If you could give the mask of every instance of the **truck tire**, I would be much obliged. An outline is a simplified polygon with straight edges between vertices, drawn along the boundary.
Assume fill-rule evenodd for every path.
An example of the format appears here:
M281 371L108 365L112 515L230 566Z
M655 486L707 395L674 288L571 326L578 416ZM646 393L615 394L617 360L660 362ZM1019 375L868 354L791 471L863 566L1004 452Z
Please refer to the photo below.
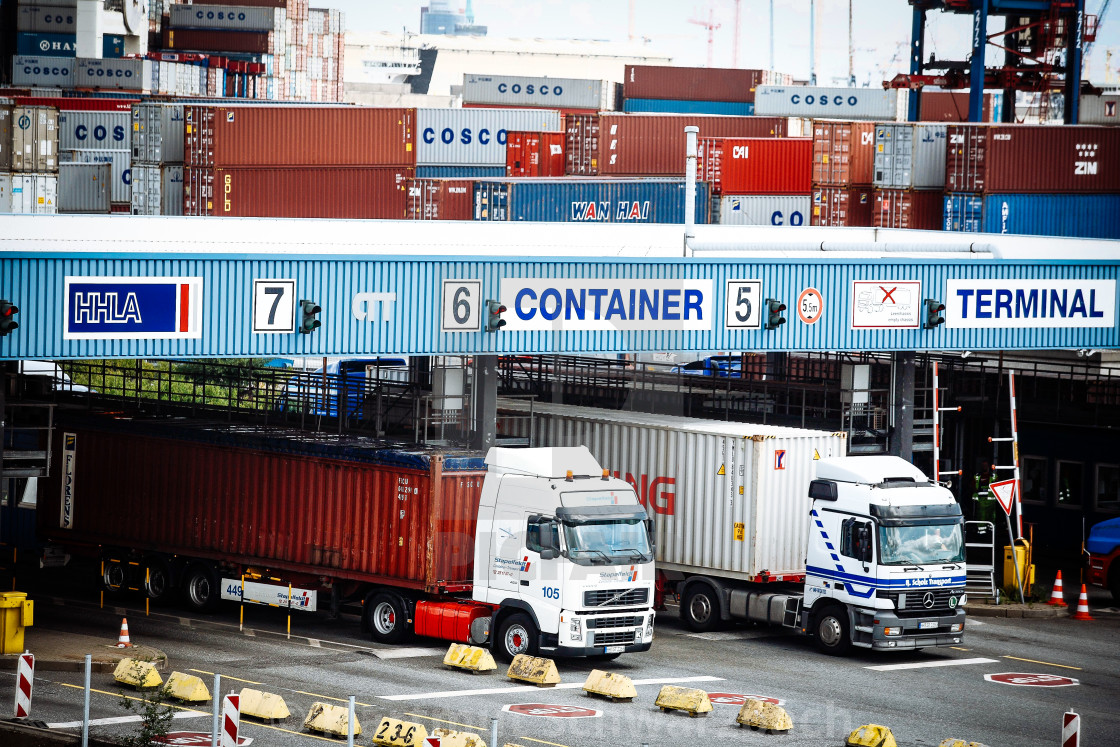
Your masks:
M367 624L372 640L382 643L391 644L398 643L405 638L409 630L407 609L403 600L395 594L382 592L374 595L367 601L366 608Z
M720 608L718 599L715 592L709 587L703 584L697 584L690 588L685 594L680 607L681 618L687 627L696 632L704 632L712 630L720 619Z
M209 611L216 607L220 597L219 581L215 573L207 566L200 564L195 564L189 568L184 578L183 589L184 598L188 607L198 612Z
M127 586L127 567L123 563L112 560L103 560L102 570L101 583L104 590L111 594L117 594L122 592Z
M510 662L518 653L534 657L538 652L538 632L533 622L527 615L520 613L515 613L504 619L499 628L499 634L495 640L494 655L503 661Z
M851 645L849 617L846 610L839 605L831 604L826 607L816 616L813 630L816 643L819 650L830 655L843 655L847 653Z
M148 598L157 602L166 600L171 594L172 586L170 570L166 562L159 558L147 560L145 571L144 591Z

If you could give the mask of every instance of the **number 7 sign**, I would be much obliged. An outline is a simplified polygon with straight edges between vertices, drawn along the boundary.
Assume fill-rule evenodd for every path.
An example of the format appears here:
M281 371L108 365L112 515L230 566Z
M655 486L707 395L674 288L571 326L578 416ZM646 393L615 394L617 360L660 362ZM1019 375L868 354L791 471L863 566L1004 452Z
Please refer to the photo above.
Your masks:
M284 279L280 280L255 279L253 289L253 302L252 333L257 334L280 333L290 333L295 331L295 280Z

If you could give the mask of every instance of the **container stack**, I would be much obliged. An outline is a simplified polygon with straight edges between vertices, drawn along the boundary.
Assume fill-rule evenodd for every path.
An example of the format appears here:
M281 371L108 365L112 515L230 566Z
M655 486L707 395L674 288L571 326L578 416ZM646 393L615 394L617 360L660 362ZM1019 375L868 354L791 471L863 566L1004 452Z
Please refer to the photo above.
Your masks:
M873 162L874 203L872 225L882 228L907 228L929 230L938 230L942 222L942 196L945 180L946 125L941 124L905 124L883 123L875 126L875 147Z
M51 101L59 110L58 121L60 162L84 164L108 164L111 170L110 191L111 211L116 212L129 212L132 179L131 166L131 99L61 98ZM84 185L87 177L82 169L69 169L60 178L78 177ZM81 186L59 183L60 194L73 195Z
M678 178L646 178L572 179L526 178L500 181L478 180L473 185L473 219L483 221L660 223L678 223L683 221L685 201L685 182ZM708 189L698 182L695 201L696 216L708 215Z
M57 212L61 214L107 214L111 212L112 165L107 163L60 162L59 168Z
M19 0L16 10L16 54L45 57L75 57L76 33L77 0ZM109 54L114 51L110 35L105 36L108 52L104 56L120 56L120 52Z
M1116 239L1120 236L1120 172L1114 166L1120 162L1120 128L1092 126L958 125L947 127L946 190L944 201L944 229L958 231Z
M52 106L18 104L8 99L0 99L0 213L35 214L53 214L57 212L59 131L58 126L58 110Z
M710 222L733 225L804 225L810 209L811 175L813 144L812 138L699 138L698 145L697 179L708 184L712 194L712 217Z
M564 132L517 132L506 133L506 177L540 177L563 176L565 163L564 154Z
M812 203L810 224L816 226L871 226L874 201L872 190L875 158L875 126L872 122L850 121L814 120L812 124L813 151L812 160Z
M623 86L624 94L623 111L630 113L669 113L749 116L755 113L755 91L760 84L792 85L792 76L765 70L677 67L669 66L626 65Z
M434 109L416 109L416 141L415 162L417 178L452 178L456 179L501 178L506 177L508 133L513 132L559 133L563 131L559 111L550 109L487 108Z
M131 213L135 215L183 215L184 105L177 103L138 102L131 105L131 170L132 174Z

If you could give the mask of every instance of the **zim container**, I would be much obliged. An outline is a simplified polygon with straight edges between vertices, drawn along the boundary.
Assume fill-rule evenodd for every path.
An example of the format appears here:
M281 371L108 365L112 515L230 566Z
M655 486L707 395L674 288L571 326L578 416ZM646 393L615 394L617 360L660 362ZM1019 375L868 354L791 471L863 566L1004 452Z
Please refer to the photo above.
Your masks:
M520 177L563 176L565 167L564 148L565 134L557 132L540 133L534 132L508 132L507 137L507 155L505 176Z
M942 191L916 191L896 189L883 189L875 188L874 193L874 202L872 218L872 226L879 228L892 228L938 230L942 228Z
M878 124L875 128L875 146L873 184L877 187L905 189L943 189L945 181L946 139L946 126L942 124Z
M809 224L811 205L811 197L807 195L724 195L719 201L720 205L718 219L720 225L729 225L801 226Z
M710 183L713 194L808 194L811 189L811 161L814 142L808 138L699 138L698 145L697 179Z
M452 179L426 179L416 178L409 181L406 187L407 203L407 218L414 220L471 220L473 216L473 181Z
M832 186L814 186L812 194L811 219L810 224L814 226L867 227L872 226L872 215L874 204L874 196L871 186L844 187Z
M944 196L944 230L957 231L1120 240L1120 194L998 194L988 195L950 194Z
M755 101L755 89L762 81L764 70L755 70L728 68L627 65L624 72L623 93L626 99L668 99L700 101L749 103Z
M826 120L812 120L813 151L812 182L817 185L869 185L873 182L875 151L875 124L868 122L857 122Z
M685 186L683 180L658 178L636 179L546 179L479 181L474 184L474 220L493 221L665 223L684 223ZM707 184L697 182L696 209L697 222L704 223L709 210Z

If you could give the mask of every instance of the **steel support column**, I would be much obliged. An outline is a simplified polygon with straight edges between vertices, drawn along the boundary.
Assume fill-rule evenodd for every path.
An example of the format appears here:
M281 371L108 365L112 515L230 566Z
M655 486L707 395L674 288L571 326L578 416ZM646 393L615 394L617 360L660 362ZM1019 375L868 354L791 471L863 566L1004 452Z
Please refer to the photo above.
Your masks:
M983 122L983 105L985 74L985 54L987 42L987 25L989 6L989 0L977 0L973 12L972 50L970 74L969 109L969 122Z
M894 361L892 382L893 420L889 450L891 454L912 462L913 454L914 410L916 352L899 352L894 354Z
M475 427L470 445L474 449L484 451L495 445L496 433L498 368L498 357L494 355L479 355L474 357L474 377Z
M914 5L912 20L912 39L910 53L910 75L923 75L924 43L926 18L927 10ZM908 106L908 121L913 122L919 121L921 108L921 87L910 91Z
M1083 41L1085 21L1084 0L1077 0L1076 7L1068 21L1073 27L1067 35L1068 43L1066 58L1067 62L1065 78L1064 99L1064 124L1079 124L1079 100L1081 85L1083 54Z

